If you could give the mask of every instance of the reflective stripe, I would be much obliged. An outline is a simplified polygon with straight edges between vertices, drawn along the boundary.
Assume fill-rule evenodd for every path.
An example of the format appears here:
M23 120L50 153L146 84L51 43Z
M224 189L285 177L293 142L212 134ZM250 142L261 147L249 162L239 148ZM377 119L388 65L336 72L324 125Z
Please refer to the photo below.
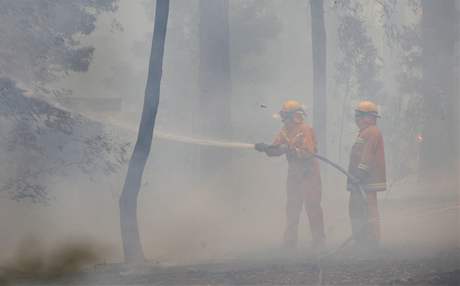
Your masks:
M303 132L300 132L294 136L292 140L294 141L295 140L299 137L304 135Z
M373 191L385 190L386 188L386 183L373 183L369 184L366 184L364 187L365 189Z
M289 144L289 139L285 130L281 130L281 134L285 141Z
M361 162L358 166L358 168L364 170L364 171L368 171L369 170L369 166L366 165L362 163Z
M284 138L286 141L288 145L292 145L294 144L296 139L302 136L304 136L304 133L301 131L295 135L292 139L289 139L289 138L286 131L282 129L281 134Z
M295 150L297 154L298 157L306 159L309 159L314 156L309 152L305 150L299 148L295 148Z
M358 136L356 139L355 144L361 144L365 143L365 139L363 139L363 138Z
M297 133L291 140L288 140L289 144L290 145L294 145L296 142L297 138L301 137L302 135L303 137L303 133L301 132Z

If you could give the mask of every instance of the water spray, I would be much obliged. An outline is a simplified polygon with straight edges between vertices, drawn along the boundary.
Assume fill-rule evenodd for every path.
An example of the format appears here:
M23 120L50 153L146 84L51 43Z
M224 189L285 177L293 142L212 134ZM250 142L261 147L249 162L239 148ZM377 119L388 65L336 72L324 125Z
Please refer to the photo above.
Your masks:
M184 143L197 145L223 148L242 149L253 149L255 144L248 143L218 140L202 138L197 138L184 136L161 132L155 132L155 137L159 139L167 140Z
M215 147L220 148L243 149L254 149L255 144L251 143L220 140L206 138L202 138L192 137L174 134L168 132L164 132L155 130L154 134L154 138L171 141L202 146ZM94 118L94 116L90 116L89 114L85 114L85 117L94 119L98 121L107 122L111 125L132 132L137 133L138 129L131 125L112 119L104 119ZM317 154L313 154L314 157L323 162L331 166L347 177L351 179L352 181L356 181L346 170L337 164L333 162L327 158ZM260 104L260 108L265 109L269 107L265 104Z

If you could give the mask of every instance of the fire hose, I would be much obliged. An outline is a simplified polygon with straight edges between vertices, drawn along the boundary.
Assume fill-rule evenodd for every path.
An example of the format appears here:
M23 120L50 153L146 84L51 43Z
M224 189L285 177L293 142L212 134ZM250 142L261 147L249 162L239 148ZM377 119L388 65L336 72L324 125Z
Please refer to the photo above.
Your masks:
M366 199L366 195L365 191L362 186L358 183L356 179L343 168L339 165L333 162L327 158L317 154L312 155L319 160L331 166L343 174L353 182L357 186L358 190L362 197L362 199ZM321 255L319 258L320 259L330 256L334 254L338 251L343 248L347 245L352 241L354 236L352 235L351 235L346 239L334 250L325 254ZM372 222L371 220L368 220L366 224L357 232L360 233L366 230L366 226Z
M162 140L174 141L183 143L204 146L210 146L218 148L245 149L255 149L255 144L240 142L234 142L204 138L201 138L185 136L164 132L159 131L155 131L155 138ZM335 163L327 158L317 154L313 154L314 157L323 162L329 165L344 175L348 178L353 182L357 182L357 180L343 168L339 165ZM136 132L136 128L127 125L112 119L110 122L113 125L125 129ZM363 198L367 198L365 192L360 184L356 184ZM335 252L339 249L344 247L352 240L352 236L350 236Z

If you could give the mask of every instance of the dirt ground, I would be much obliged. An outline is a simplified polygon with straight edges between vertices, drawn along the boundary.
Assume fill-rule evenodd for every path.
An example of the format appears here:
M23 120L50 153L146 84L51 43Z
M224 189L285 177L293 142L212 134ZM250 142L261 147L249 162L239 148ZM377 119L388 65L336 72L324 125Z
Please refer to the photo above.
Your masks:
M357 255L345 250L339 255L320 261L309 258L279 258L268 261L264 260L236 260L216 262L207 264L176 266L166 266L147 264L129 269L124 265L120 264L101 265L71 277L67 277L51 281L36 281L31 284L42 285L459 285L460 279L460 249L447 252L441 252L434 255L408 258L405 254L407 249L380 250L372 255L364 254ZM31 281L19 280L13 285L29 285Z
M25 277L10 281L10 285L196 285L460 285L460 264L459 223L460 211L456 197L433 198L419 197L416 202L411 198L396 197L395 199L385 201L385 215L382 221L383 235L381 248L371 252L358 249L352 243L339 247L344 240L330 243L327 256L319 258L307 247L300 248L294 253L289 253L279 248L260 250L231 257L186 264L170 262L148 262L142 265L128 265L117 263L96 264L75 274L51 280L38 280ZM402 204L410 207L401 208Z
M358 249L351 243L337 250L337 245L330 247L330 255L319 260L308 248L300 249L294 253L288 253L280 249L274 249L231 258L186 265L178 265L155 262L148 262L142 265L132 266L121 264L98 264L74 275L46 281L33 281L21 278L11 285L27 285L31 283L41 285L460 285L460 248L455 240L455 232L458 233L458 226L450 224L454 231L453 234L446 233L441 246L438 234L429 232L443 231L447 224L458 220L458 208L444 207L445 211L434 216L434 210L429 208L425 213L430 218L424 218L424 224L431 226L424 229L421 224L414 224L415 216L408 216L399 222L405 227L406 232L400 231L396 240L387 239L388 242L377 251L369 252ZM403 239L406 234L421 235L420 240L413 242ZM410 229L411 221L416 228Z

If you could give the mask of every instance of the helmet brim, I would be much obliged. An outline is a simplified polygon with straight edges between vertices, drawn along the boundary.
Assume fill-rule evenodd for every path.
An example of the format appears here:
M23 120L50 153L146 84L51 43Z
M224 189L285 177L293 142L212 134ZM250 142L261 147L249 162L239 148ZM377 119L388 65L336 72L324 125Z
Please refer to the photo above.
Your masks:
M371 116L377 118L381 118L381 117L377 112L373 111L368 112L359 110L355 110L355 117L356 115L359 116Z

